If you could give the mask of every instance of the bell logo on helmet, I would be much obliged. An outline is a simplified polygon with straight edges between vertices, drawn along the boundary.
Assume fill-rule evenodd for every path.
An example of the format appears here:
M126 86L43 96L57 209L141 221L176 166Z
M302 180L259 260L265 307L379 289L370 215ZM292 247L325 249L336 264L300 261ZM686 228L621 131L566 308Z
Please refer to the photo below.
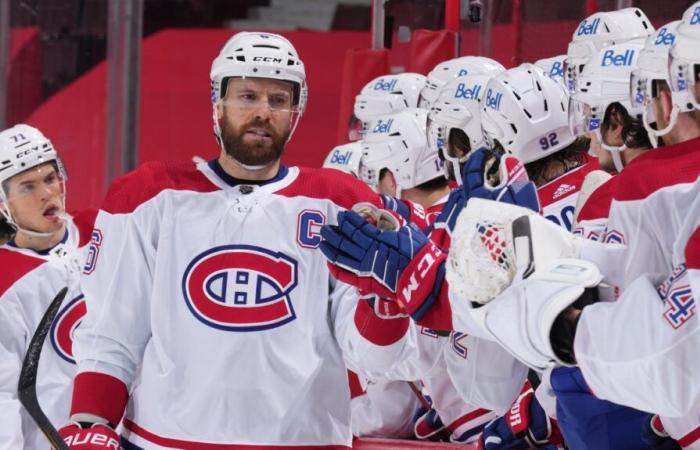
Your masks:
M385 81L384 79L380 78L375 84L373 88L376 91L386 91L390 92L393 91L396 85L398 80L396 78L388 80Z
M460 83L457 87L454 97L457 98L461 98L467 100L478 100L480 92L482 86L476 84L471 87L467 87L465 83Z
M381 118L376 124L372 131L372 133L389 133L391 129L391 127L393 123L393 119L389 119L385 123Z
M503 93L498 93L494 95L492 89L488 89L486 96L486 106L497 111L501 110L500 109L500 104L502 97Z
M254 58L253 56L253 61L269 62L276 63L282 63L282 58L270 57L255 56Z
M672 45L675 41L675 34L671 32L670 33L666 27L660 29L656 39L654 42L654 45L659 45L668 46Z
M580 24L576 34L577 36L590 35L596 35L600 20L601 19L597 18L590 23L587 22L587 19L584 19Z
M604 52L601 67L605 67L613 65L616 66L631 66L634 58L635 50L631 49L626 50L623 54L615 54L614 50L611 49Z
M695 8L692 16L690 21L690 25L700 25L700 6Z
M345 165L349 164L353 154L350 150L344 153L339 150L335 150L332 154L330 160L330 164L334 164Z
M563 65L561 62L557 61L555 62L554 62L547 75L551 78L558 77L562 77L564 76L564 72Z

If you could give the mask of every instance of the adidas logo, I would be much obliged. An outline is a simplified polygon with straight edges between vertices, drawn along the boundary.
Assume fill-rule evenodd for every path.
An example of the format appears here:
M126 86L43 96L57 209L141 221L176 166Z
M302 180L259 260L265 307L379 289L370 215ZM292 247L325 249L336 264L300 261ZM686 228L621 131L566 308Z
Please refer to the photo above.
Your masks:
M563 184L557 188L553 195L553 199L556 199L576 189L576 186L571 185L567 184Z

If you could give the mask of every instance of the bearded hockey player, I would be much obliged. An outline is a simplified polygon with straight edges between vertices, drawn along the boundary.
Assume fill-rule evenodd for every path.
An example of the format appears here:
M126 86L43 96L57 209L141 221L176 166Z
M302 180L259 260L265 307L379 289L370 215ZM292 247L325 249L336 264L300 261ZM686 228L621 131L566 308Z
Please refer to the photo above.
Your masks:
M363 346L351 314L340 314L339 308L356 308L354 290L331 279L319 247L321 226L334 219L339 211L361 201L380 208L380 197L353 177L328 170L285 167L279 159L303 112L307 96L304 66L290 42L277 34L241 32L231 37L213 62L211 71L214 129L222 150L218 158L194 165L181 163L150 163L117 180L106 197L95 226L102 238L92 244L93 259L85 268L82 283L89 309L74 339L79 372L74 381L71 422L60 431L70 447L89 441L89 449L102 449L118 437L113 428L122 420L122 444L128 448L202 448L210 445L243 448L269 447L344 448L351 447L350 398L345 361L372 362L371 345Z

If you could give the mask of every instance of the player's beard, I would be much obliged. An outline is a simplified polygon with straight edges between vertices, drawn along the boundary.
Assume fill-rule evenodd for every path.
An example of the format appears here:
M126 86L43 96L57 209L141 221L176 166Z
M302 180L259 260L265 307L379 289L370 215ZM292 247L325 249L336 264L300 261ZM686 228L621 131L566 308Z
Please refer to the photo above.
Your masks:
M279 159L283 152L290 133L289 127L282 133L278 133L272 128L270 124L259 120L253 120L237 129L224 120L221 125L221 137L224 148L227 154L240 163L247 166L265 166ZM263 128L269 133L271 141L259 140L252 143L248 143L244 142L244 137L247 129L254 128Z

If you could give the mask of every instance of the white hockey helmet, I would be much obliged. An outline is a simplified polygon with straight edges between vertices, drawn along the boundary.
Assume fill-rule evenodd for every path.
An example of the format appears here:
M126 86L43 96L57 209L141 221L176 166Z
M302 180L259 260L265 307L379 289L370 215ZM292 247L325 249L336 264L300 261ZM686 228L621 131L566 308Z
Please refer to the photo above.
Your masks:
M356 97L354 107L354 114L359 120L366 122L379 117L399 112L405 109L417 107L420 93L426 82L426 76L415 73L401 73L403 74L385 75L374 79L367 83Z
M652 103L653 91L653 83L660 80L664 81L670 86L668 66L668 57L671 46L675 41L676 29L681 21L673 21L663 26L647 38L637 60L637 67L632 70L630 77L630 102L633 108L642 110L643 123L653 147L658 147L658 137L668 133L670 126L660 131L653 127L656 121Z
M294 88L293 97L293 113L290 136L291 137L306 106L308 94L304 64L300 59L293 45L285 38L279 35L265 32L238 32L228 40L212 63L210 74L211 84L211 99L214 104L214 132L221 146L221 131L215 105L225 97L228 78L260 78L273 79L291 82Z
M564 64L567 54L563 54L547 58L540 59L534 62L534 65L540 68L547 76L564 85L565 85L564 76Z
M67 178L63 164L52 144L38 129L25 124L19 124L0 132L0 212L11 225L17 227L7 203L10 193L6 190L9 179L25 171L48 162L54 162L63 183ZM37 236L44 236L48 234L22 230L29 234ZM63 190L65 204L65 186Z
M700 109L700 51L700 0L685 11L676 31L676 39L669 52L669 79L672 93L674 109L678 108L678 112L687 112ZM675 124L675 117L672 116L671 127Z
M429 109L432 104L437 98L439 94L439 90L450 81L457 77L480 74L495 75L504 71L504 66L498 62L490 58L478 56L465 56L448 60L440 63L431 70L427 78L426 84L421 93L421 98L419 102L419 107Z
M486 86L486 91L482 103L482 124L485 137L492 149L498 141L506 152L514 154L525 164L541 159L566 147L574 141L575 137L570 130L568 120L568 94L563 86L547 76L536 66L527 63L511 69L489 80Z
M328 154L323 163L322 167L336 169L350 174L358 178L359 178L359 170L360 160L362 153L362 144L360 141L356 141L336 146Z
M644 13L638 8L631 7L615 11L598 12L584 19L573 33L572 39L568 46L564 69L564 78L570 93L574 92L577 86L576 79L583 69L587 62L597 54L599 50L606 46L623 43L629 40L645 38L654 32L654 27Z
M450 166L458 184L462 183L460 172L460 164L466 162L468 154L461 158L451 155L448 148L449 137L453 130L458 129L464 132L468 140L471 152L487 145L482 131L481 114L481 101L486 90L486 85L491 75L478 74L480 75L468 75L456 78L448 83L442 88L438 97L434 102L428 116L428 141L431 148L445 159L445 176L449 175L448 167Z
M389 169L395 177L399 196L401 190L415 187L433 179L444 176L441 161L436 151L430 149L427 142L426 132L427 110L415 108L407 110L373 121L362 141L362 156L359 169L360 179L377 190L382 169Z

